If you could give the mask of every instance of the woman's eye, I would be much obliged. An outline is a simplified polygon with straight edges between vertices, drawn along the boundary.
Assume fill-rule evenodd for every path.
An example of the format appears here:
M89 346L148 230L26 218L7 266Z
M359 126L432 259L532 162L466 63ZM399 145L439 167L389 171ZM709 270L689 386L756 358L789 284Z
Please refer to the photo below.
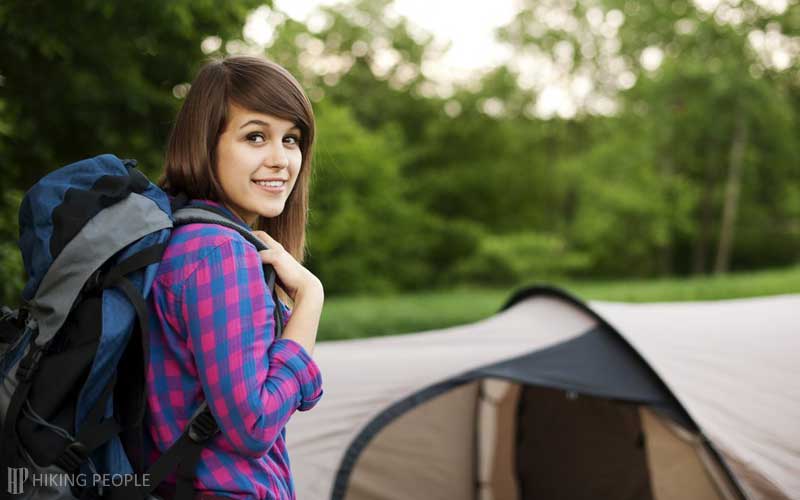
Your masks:
M285 140L289 141L290 144L295 145L299 145L300 141L299 137L294 135L293 135L285 137Z
M263 142L265 139L262 133L252 133L247 135L247 139L250 141L254 142L259 143Z

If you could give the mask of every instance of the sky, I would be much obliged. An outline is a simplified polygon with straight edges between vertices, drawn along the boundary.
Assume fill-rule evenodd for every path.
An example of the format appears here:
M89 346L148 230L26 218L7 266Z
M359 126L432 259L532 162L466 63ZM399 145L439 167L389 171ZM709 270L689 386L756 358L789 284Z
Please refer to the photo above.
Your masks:
M529 60L519 56L512 57L511 49L495 40L494 31L512 20L519 10L518 0L496 0L490 3L478 0L394 0L387 15L402 16L434 37L434 46L451 45L434 64L423 64L422 70L427 78L435 83L440 97L446 97L452 90L452 85L476 80L484 71L507 62L520 76L520 85L526 88L538 88L539 95L531 113L541 117L558 115L566 119L575 115L578 105L587 106L593 112L607 114L614 111L613 103L607 99L598 99L591 94L593 84L583 75L570 80L549 60ZM788 38L777 32L756 30L750 33L750 42L768 63L782 70L792 63L791 51L797 52L800 58L800 41L795 42L797 47L790 50ZM319 6L335 4L341 0L274 0L275 9L311 27L325 20L313 14ZM281 18L265 6L251 13L244 30L245 37L261 45L268 45L275 25ZM741 22L741 11L736 7L738 0L694 0L699 9L709 12L715 11L719 22L733 24ZM598 9L588 9L587 18L596 18L596 25L604 30L609 28L611 38L615 38L616 31L624 21L624 15L616 9L604 14ZM659 47L646 47L641 56L642 67L652 72L659 67L664 53ZM789 0L755 0L761 7L779 13L785 11ZM634 74L622 67L618 72L618 88L623 89L631 87L635 82ZM212 50L221 42L217 37L215 43L208 48Z
M453 8L455 2L423 0L395 0L392 10L398 15L406 17L414 24L434 35L436 44L453 44L433 70L435 80L466 80L478 70L493 67L509 57L508 49L494 41L493 30L509 22L518 11L515 0L497 0L489 6L485 1L475 0L459 0L457 9ZM306 22L317 6L334 4L337 0L275 0L275 7L297 20ZM458 16L457 20L452 19L454 15Z
M422 69L426 77L436 84L431 92L445 98L452 93L453 85L475 81L487 70L510 61L515 70L523 77L521 84L539 88L539 97L528 112L539 117L559 116L566 118L574 116L581 101L593 88L584 76L572 83L560 75L557 69L548 61L513 58L511 48L496 41L494 34L496 29L509 23L519 11L518 0L497 0L490 4L477 0L394 0L387 15L402 16L434 37L434 46L441 47L449 46L434 64L423 64ZM319 6L336 4L339 0L274 0L275 9L311 27L321 20L313 14ZM272 27L279 19L268 7L261 7L252 13L244 30L245 37L259 44L268 45L272 35ZM613 104L607 99L597 101L593 107L594 112L613 113ZM501 103L490 100L484 103L484 111L490 114L500 111Z
M512 59L511 49L495 40L494 32L498 28L509 23L519 11L518 0L496 0L490 4L479 0L394 0L387 14L402 16L434 37L434 46L443 48L449 44L442 57L433 64L423 65L422 69L428 79L435 83L433 92L444 98L452 93L453 85L475 81L486 71ZM552 75L529 75L531 80L551 80L541 86L541 92L532 113L544 117L557 114L565 118L573 116L576 111L576 100L571 95L566 82L559 80ZM275 9L310 26L314 23L314 11L321 5L335 4L338 0L274 0ZM271 14L268 8L260 8L251 16L245 29L245 36L261 44L267 44L271 37L270 18ZM537 63L515 68L522 73L540 73L541 65ZM487 102L485 111L491 114L493 102Z

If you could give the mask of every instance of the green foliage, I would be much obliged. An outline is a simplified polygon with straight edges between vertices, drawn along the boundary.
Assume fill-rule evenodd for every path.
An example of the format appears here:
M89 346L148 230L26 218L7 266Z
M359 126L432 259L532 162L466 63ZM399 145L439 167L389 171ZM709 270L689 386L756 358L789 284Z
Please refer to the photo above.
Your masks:
M423 282L433 269L424 257L439 235L427 230L432 223L428 215L410 202L399 168L402 145L394 126L371 132L358 124L347 109L327 104L319 104L317 108L319 132L312 199L309 245L310 252L309 265L325 284L329 292L356 291L385 292Z
M462 278L466 281L479 284L498 285L548 279L569 274L584 269L588 264L587 255L568 250L564 240L555 235L532 232L519 233L486 236L482 239L475 255L460 262L455 271L457 276Z
M667 167L655 153L656 149L645 132L631 138L617 130L613 130L605 140L600 140L589 152L566 161L560 166L574 187L574 215L570 230L570 240L589 257L590 264L582 270L595 275L658 275L668 270L671 247L674 235L692 231L693 225L691 215L695 202L695 196L691 185Z
M377 297L370 295L327 298L318 336L322 340L334 340L389 335L436 329L475 322L497 313L511 296L515 288L465 288L461 287L431 292L406 293L390 297ZM792 293L800 293L800 266L756 272L738 273L711 277L677 278L650 280L611 280L607 281L589 280L558 280L551 283L583 300L601 300L627 302L691 301L729 299Z
M0 216L0 298L3 304L15 305L20 303L19 295L24 285L24 274L22 259L17 245L18 231L18 226L15 209L9 209L4 207L18 207L22 198L22 193L15 190L9 190L2 193Z
M4 102L0 124L12 123L2 138L14 147L2 148L4 175L11 186L24 190L53 168L96 154L113 152L119 156L136 158L148 174L155 175L161 167L164 143L180 101L173 96L173 87L190 80L204 58L199 46L205 37L215 35L226 39L240 34L247 12L263 2L252 0L239 0L221 3L205 0L106 2L79 0L46 7L36 2L16 0L4 2L0 12L0 71L4 80L0 90L0 102Z
M589 154L576 153L559 166L559 174L581 184L578 213L574 219L567 213L569 239L593 254L594 270L602 274L644 274L706 271L728 267L754 267L795 262L800 249L792 228L797 220L778 192L798 181L798 81L800 65L776 65L774 48L764 51L756 42L761 38L792 37L800 28L800 7L794 3L777 13L755 1L721 1L708 11L690 0L637 2L621 0L587 0L575 3L548 0L524 2L519 15L499 32L521 54L537 54L557 62L565 79L590 77L593 84L587 99L613 98L620 108L615 119L592 119L592 128L601 130L611 123L611 133L596 135ZM763 245L767 238L785 244L768 249ZM578 164L587 166L588 172L574 177ZM733 246L723 246L723 234L732 237ZM653 53L664 59L654 63ZM621 84L623 75L631 83Z
M240 0L220 3L204 0L109 2L78 0L55 5L13 0L0 4L0 123L0 164L2 168L2 203L0 207L0 278L3 282L1 302L16 302L21 286L22 273L16 242L16 215L19 204L19 194L51 170L84 158L107 152L138 159L140 167L154 179L158 176L163 160L163 147L180 101L172 93L176 85L189 82L205 57L201 50L201 40L212 35L226 39L240 35L247 13L262 1Z
M439 328L467 323L489 316L498 311L508 296L508 290L460 288L449 288L442 291L411 292L389 296L378 296L367 294L339 297L327 299L321 320L318 338L322 340L336 340L395 334Z
M425 142L424 134L428 120L441 112L440 104L437 99L425 98L420 93L420 88L428 81L421 69L422 61L434 53L431 34L421 36L412 34L407 20L390 21L385 12L392 0L354 0L320 8L319 13L328 22L320 29L312 31L300 23L290 20L278 27L273 43L267 50L267 54L296 74L312 95L323 96L327 100L350 109L358 122L369 129L380 128L392 122L399 127L405 143L411 146L418 146ZM304 63L312 46L319 53L317 57L334 68L325 70L322 64ZM397 59L391 65L378 62L388 54Z
M789 50L790 64L778 64L753 41L782 39L791 46L800 32L800 4L790 2L783 12L774 12L752 0L723 0L710 12L691 1L525 0L517 17L498 32L520 58L485 73L472 85L456 88L450 97L437 94L424 68L438 55L431 36L387 14L391 0L357 0L319 8L323 22L310 26L278 15L273 40L264 52L296 75L314 102L319 128L312 186L308 264L332 294L388 292L457 286L466 283L500 286L543 277L654 277L709 272L715 268L750 269L795 263L800 255L800 74L796 51ZM241 27L255 0L100 3L83 0L47 12L21 1L4 2L0 15L0 162L4 170L0 223L3 293L20 286L19 267L13 244L18 194L53 167L105 151L136 158L151 178L157 177L169 126L181 101L174 95L205 59L199 45L206 36L218 36L222 43L215 56L243 46ZM574 117L542 119L535 111L543 87L518 84L521 68L547 62L560 83L592 82ZM660 65L643 56L660 54Z

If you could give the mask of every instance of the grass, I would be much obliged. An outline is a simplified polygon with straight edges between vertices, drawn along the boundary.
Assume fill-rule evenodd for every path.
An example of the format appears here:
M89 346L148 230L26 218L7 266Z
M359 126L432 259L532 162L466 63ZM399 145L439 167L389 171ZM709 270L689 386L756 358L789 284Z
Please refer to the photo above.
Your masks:
M442 291L414 293L386 296L327 297L320 328L319 340L358 338L421 331L472 322L496 313L519 286L506 289L480 289L460 288ZM711 300L792 293L800 293L800 265L791 268L731 274L709 277L606 281L559 281L551 283L566 290L581 299L638 302Z

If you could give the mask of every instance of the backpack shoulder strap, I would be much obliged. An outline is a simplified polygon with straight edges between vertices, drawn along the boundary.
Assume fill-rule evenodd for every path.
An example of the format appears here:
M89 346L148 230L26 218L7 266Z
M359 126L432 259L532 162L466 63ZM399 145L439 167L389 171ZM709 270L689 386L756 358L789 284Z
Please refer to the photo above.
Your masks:
M110 500L144 500L152 495L173 470L176 474L176 482L175 489L172 495L174 500L192 500L195 496L193 485L201 453L207 442L220 431L218 426L208 406L207 402L203 402L195 412L186 428L177 441L160 456L148 469L145 473L149 479L148 485L127 485L123 487L111 490Z
M266 244L253 234L250 228L244 226L232 220L223 213L210 206L204 207L193 206L182 208L172 214L175 222L175 226L179 226L194 223L211 223L221 225L237 231L249 242L253 244L259 251L268 249Z

